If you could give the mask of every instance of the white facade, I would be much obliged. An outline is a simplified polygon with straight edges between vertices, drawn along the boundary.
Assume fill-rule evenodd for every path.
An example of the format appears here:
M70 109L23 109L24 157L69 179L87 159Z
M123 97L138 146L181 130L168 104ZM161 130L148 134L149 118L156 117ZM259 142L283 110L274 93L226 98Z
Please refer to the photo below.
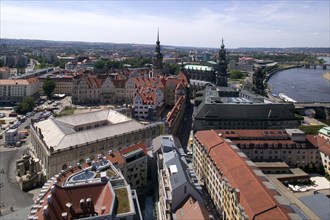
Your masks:
M32 78L28 79L4 79L0 80L0 98L3 99L7 99L11 100L22 99L23 97L36 95L39 91L40 87L40 81L36 78Z
M326 153L324 153L320 151L321 160L325 171L326 172L329 174L330 174L330 156L325 154Z
M150 110L151 111L156 111L156 110L164 99L163 92L159 89L157 88L153 94L147 92L149 88L146 89L147 93L143 92L144 93L136 93L133 104L134 104L134 116L138 118L144 118L144 119L148 118Z

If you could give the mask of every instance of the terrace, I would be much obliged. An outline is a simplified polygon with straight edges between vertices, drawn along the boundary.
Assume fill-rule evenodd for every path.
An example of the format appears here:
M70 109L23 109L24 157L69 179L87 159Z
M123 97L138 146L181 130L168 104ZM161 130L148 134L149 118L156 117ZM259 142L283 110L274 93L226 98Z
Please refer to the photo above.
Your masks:
M128 191L126 187L122 188L119 188L114 190L116 196L117 202L117 206L116 213L119 214L125 213L129 212L131 208L130 209L130 204L128 195Z

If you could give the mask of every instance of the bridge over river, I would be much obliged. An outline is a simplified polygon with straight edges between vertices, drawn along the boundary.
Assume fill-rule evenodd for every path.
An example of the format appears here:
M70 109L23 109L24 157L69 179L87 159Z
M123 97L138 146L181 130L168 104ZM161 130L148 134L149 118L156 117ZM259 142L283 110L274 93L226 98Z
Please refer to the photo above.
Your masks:
M330 64L328 63L317 63L319 64L315 63L306 63L290 62L287 62L283 63L279 63L281 64L290 65L296 67L303 67L307 69L313 68L316 69L318 67L322 67L325 71L325 69L329 69L330 68Z
M295 109L298 112L303 115L314 114L315 116L315 118L324 119L330 119L330 102L296 102L298 103L294 103Z

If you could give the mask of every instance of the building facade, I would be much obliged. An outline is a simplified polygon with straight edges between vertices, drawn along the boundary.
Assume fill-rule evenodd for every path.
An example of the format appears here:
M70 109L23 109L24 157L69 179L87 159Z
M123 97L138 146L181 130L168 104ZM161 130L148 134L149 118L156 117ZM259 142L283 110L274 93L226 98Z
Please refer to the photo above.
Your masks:
M210 196L214 204L221 215L221 219L290 219L293 213L289 207L281 203L280 195L269 186L267 178L264 175L252 162L247 159L244 153L239 150L236 146L229 143L213 130L197 131L195 135L193 150L194 151L193 164L197 177L203 181Z
M32 124L31 129L31 142L30 153L34 158L38 158L43 173L48 179L60 171L74 165L88 157L92 160L99 154L104 154L110 150L121 150L144 140L148 142L153 138L159 135L168 132L164 122L158 122L144 125L117 112L112 110L103 110L101 111L91 112L70 116L55 118L51 118L44 121Z
M230 140L243 152L244 152L249 159L255 162L284 162L291 167L300 167L319 168L319 149L311 143L304 132L298 129L258 130L240 130L236 129L232 130L228 129L229 130L217 130L217 133L221 134L222 137Z
M168 220L177 219L176 217L180 217L173 214L180 210L184 202L191 197L196 201L202 206L204 206L203 199L201 193L201 186L197 183L197 179L193 179L195 175L193 170L189 168L181 159L181 155L177 152L177 147L172 136L163 136L161 139L161 149L157 155L157 159L159 191L159 199L157 203L157 215L158 219ZM208 214L202 218L208 218Z
M130 184L131 188L135 189L139 192L144 192L147 185L147 153L146 149L147 147L145 142L141 142L137 144L124 149L119 151L110 150L108 155L106 156L114 165L116 167L121 171L126 181Z
M72 94L73 82L73 76L65 75L60 75L56 76L52 76L49 78L53 80L55 84L55 88L53 92L53 94L65 94L69 96L73 95ZM43 76L37 78L40 80L40 94L44 94L42 86L43 86L43 84L47 78L48 77L41 77Z
M195 107L193 115L194 119L193 129L196 131L198 130L217 129L276 129L295 128L300 124L294 113L294 105L291 103L273 103L266 100L259 101L259 98L253 99L249 99L241 97L220 97L221 90L220 88L212 87L206 87L202 97L198 97L199 101L198 104L195 100Z
M0 102L17 102L22 100L23 98L28 96L37 97L39 96L40 82L37 78L31 77L33 78L25 79L0 79Z

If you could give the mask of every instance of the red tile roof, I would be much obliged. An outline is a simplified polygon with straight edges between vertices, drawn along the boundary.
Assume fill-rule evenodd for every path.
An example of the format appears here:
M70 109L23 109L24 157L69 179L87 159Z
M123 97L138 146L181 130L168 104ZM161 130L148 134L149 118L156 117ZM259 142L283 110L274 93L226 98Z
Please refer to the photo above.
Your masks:
M155 88L149 87L141 87L143 88L139 88L136 93L141 97L143 104L148 105L153 105L157 104L157 95L155 91Z
M253 130L234 129L230 130L217 130L217 132L222 134L223 137L231 139L232 138L237 138L252 137L256 138L257 137L261 137L270 138L275 137L285 139L289 139L290 137L290 135L285 132L287 131L283 130Z
M141 142L137 144L126 148L120 151L115 151L111 152L111 154L106 155L106 158L111 161L112 164L117 165L125 164L126 162L124 158L123 159L123 155L133 151L139 149L139 148L143 150L145 156L146 154L147 156L147 147L145 143L146 142Z
M137 144L124 149L120 151L120 154L123 155L138 149L141 148L144 152L145 155L147 155L147 147L144 141L142 142L141 142Z
M208 212L203 205L202 205L192 197L190 196L181 207L177 209L176 214L177 219L180 220L186 220L190 219L193 220L193 219L197 220L202 219L207 220L211 218L209 218L209 214Z
M287 213L287 209L281 208L273 196L274 192L271 191L264 186L260 178L254 172L250 166L246 162L244 158L240 157L237 153L223 138L219 136L217 132L213 130L209 130L207 131L199 131L195 134L195 138L206 148L209 154L228 180L232 187L240 190L239 199L240 204L244 207L246 213L250 219L258 218L259 219L289 219Z
M329 141L322 137L318 135L307 135L306 137L309 142L315 146L318 147L321 152L329 156L330 156L330 141Z
M166 122L170 123L169 124L169 127L171 127L175 121L181 110L185 100L185 96L180 96L178 100L173 107L171 111L167 114L166 118Z
M180 71L177 77L178 79L182 80L183 85L185 86L189 85L189 81L188 77L183 73L185 72Z
M38 78L32 77L28 79L0 79L0 85L26 85L35 83L39 81Z
M119 151L114 151L111 153L106 155L106 158L111 161L112 164L117 165L125 164L126 163Z
M103 81L95 77L89 77L88 76L87 81L89 88L94 88L92 87L96 88L100 88L101 87L103 82L101 82Z
M62 219L62 213L67 211L68 220L77 218L83 215L85 216L91 214L104 215L110 213L110 209L113 205L114 201L114 196L109 182L106 183L100 182L96 183L79 185L68 187L61 187L56 184L52 185L54 186L55 193L52 193L52 190L48 190L41 201L44 200L41 204L44 208L39 209L35 214L39 219ZM92 199L91 200L91 208L80 208L80 200L85 198L85 203L88 198ZM71 210L67 207L67 203L73 204ZM47 207L48 214L45 217L44 213L44 209ZM49 204L48 200L49 195L51 198ZM103 206L105 209L103 212L101 209Z

